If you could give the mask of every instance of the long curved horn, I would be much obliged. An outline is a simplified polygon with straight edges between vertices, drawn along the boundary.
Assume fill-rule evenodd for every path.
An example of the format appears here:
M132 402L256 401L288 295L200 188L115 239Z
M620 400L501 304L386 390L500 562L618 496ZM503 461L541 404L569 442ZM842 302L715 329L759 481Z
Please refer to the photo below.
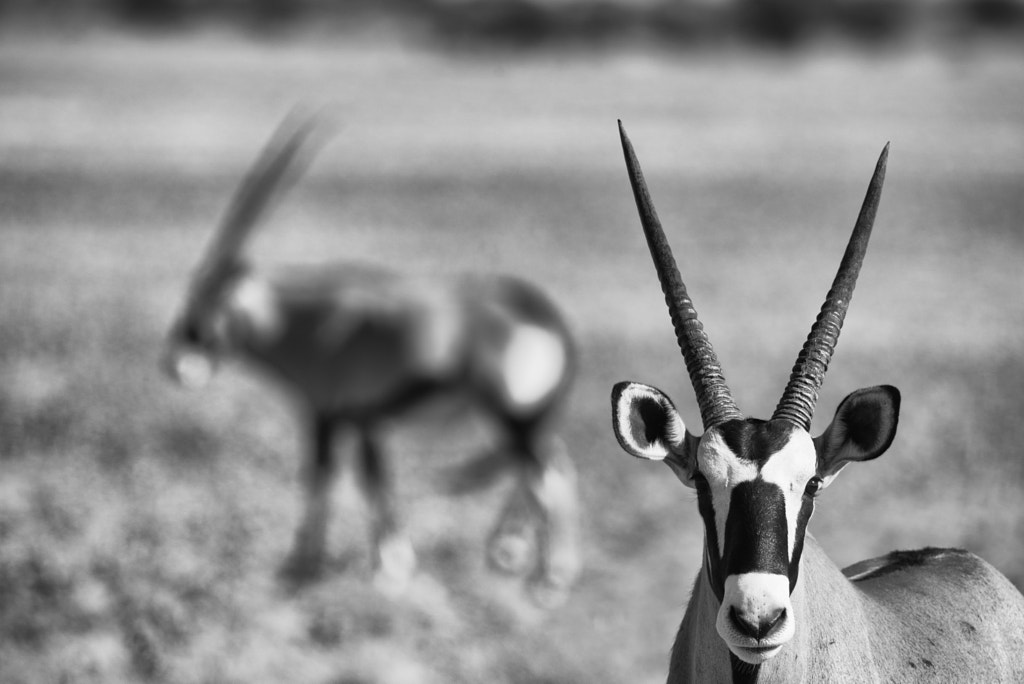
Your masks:
M268 208L278 196L286 181L297 177L300 170L299 163L307 160L311 155L301 153L308 150L310 138L321 128L322 118L319 112L310 113L292 112L280 125L243 181L233 198L219 229L207 251L206 262L208 266L220 263L236 256Z
M787 421L799 427L809 429L817 398L838 339L868 244L880 198L885 175L889 146L888 142L881 153L856 223L831 288L793 368L788 384L771 419Z
M631 144L620 119L619 131L630 181L643 228L665 298L688 373L695 391L705 430L728 420L743 417L733 400L716 355L698 317L679 272L674 258L650 197L643 175Z

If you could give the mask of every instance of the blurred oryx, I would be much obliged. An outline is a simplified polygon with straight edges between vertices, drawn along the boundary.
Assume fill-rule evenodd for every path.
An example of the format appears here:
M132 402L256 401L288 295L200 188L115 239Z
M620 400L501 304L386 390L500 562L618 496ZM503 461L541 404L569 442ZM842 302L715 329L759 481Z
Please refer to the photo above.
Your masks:
M577 500L574 468L561 441L552 433L554 418L568 392L576 357L565 320L549 299L528 283L510 277L486 276L436 280L362 266L296 269L271 275L254 269L242 254L246 241L287 180L293 178L325 132L315 117L287 118L246 178L190 283L183 310L170 331L164 363L170 375L185 386L201 386L222 358L239 359L277 381L304 408L310 437L307 508L286 570L300 577L316 572L323 560L331 478L336 469L332 443L340 429L356 433L363 489L372 513L372 550L376 581L400 587L414 572L415 556L399 527L391 473L381 449L381 423L409 407L440 394L462 393L492 418L499 437L499 447L476 460L464 471L480 482L506 468L516 472L517 484L489 542L490 559L499 569L518 573L535 563L530 582L533 596L541 603L553 603L563 597L579 571Z
M839 570L806 530L817 496L848 464L876 459L890 447L897 427L901 394L891 385L856 390L841 402L831 423L818 438L809 434L815 403L838 338L867 246L882 188L888 148L883 151L832 287L804 345L774 414L768 421L746 417L735 404L715 354L681 278L631 145L619 125L632 190L703 421L704 434L691 433L668 397L652 386L622 382L613 389L613 427L623 449L639 458L664 461L687 487L693 489L705 530L703 562L672 651L668 682L1024 682L1024 597L1001 573L965 550L929 548L895 552Z

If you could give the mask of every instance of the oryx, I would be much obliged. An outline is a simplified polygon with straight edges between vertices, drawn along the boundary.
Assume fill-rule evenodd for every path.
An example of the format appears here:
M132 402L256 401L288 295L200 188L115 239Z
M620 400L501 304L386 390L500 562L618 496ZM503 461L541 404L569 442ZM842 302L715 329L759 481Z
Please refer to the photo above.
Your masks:
M372 547L375 578L387 586L403 585L415 568L414 552L399 528L391 474L381 450L381 425L407 408L440 394L461 394L495 423L499 444L464 470L480 483L508 468L517 473L517 484L490 540L490 559L501 569L517 573L534 564L529 583L538 602L551 603L561 599L579 572L577 500L574 468L552 424L568 393L576 361L574 345L562 314L544 294L524 281L505 276L423 277L354 264L298 268L272 273L255 271L243 254L244 244L286 180L294 177L325 129L317 115L287 117L243 182L191 281L182 312L170 330L163 367L185 385L203 385L221 358L236 358L273 379L297 401L309 423L308 505L286 570L297 579L317 573L323 559L330 483L337 466L331 443L340 429L357 435L361 481L372 515Z
M622 447L635 457L666 462L685 486L695 489L705 533L703 562L672 651L668 682L1024 682L1024 598L1005 577L984 561L963 550L930 548L896 552L840 570L805 530L817 496L848 463L875 459L891 445L897 425L901 394L891 385L856 390L842 401L830 426L816 439L809 434L812 413L849 304L880 198L889 146L883 150L834 283L802 349L779 404L768 421L745 417L734 403L715 354L694 309L657 216L635 154L620 122L620 133L629 176L644 231L698 403L705 431L700 436L688 431L670 399L656 388L638 383L619 383L612 393L614 431Z

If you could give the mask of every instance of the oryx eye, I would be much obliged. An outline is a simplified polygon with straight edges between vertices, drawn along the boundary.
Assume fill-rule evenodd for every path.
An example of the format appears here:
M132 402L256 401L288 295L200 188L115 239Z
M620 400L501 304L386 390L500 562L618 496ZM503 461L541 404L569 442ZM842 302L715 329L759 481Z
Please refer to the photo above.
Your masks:
M805 488L805 495L813 497L816 496L823 483L821 478L817 476L813 476L808 482Z

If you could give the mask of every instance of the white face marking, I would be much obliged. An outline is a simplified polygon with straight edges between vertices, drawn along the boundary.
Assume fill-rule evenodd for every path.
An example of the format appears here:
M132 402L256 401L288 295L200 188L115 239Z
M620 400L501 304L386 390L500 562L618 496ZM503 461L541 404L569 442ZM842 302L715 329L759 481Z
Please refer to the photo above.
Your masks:
M756 479L758 471L757 466L754 462L741 459L729 448L723 438L716 432L712 430L704 435L698 453L698 461L700 470L711 484L730 489L740 482Z
M786 510L788 541L788 554L791 559L794 549L797 518L802 505L803 495L806 484L816 472L816 454L812 439L806 431L794 430L787 444L767 461L761 471L761 477L766 481L776 484L783 492Z
M549 330L538 326L526 324L514 326L501 360L501 369L509 399L519 406L528 407L544 399L558 385L566 368L567 354L561 338Z
M757 465L752 462L740 459L726 444L724 440L714 431L708 431L702 438L698 452L698 468L708 482L711 490L719 550L723 548L732 488L738 483L756 479L758 472Z
M806 483L814 475L816 466L816 454L811 436L803 430L794 430L785 446L770 457L760 470L756 463L738 457L727 445L720 435L712 430L706 433L702 439L698 452L698 467L707 480L711 490L719 547L723 548L732 490L739 483L756 479L759 475L763 480L778 485L784 495L788 536L788 551L791 558L794 547L796 524Z

